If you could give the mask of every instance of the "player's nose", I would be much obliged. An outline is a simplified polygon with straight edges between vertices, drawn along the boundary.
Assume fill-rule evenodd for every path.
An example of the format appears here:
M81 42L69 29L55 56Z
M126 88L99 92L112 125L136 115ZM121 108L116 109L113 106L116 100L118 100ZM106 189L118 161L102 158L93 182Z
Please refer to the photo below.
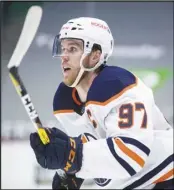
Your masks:
M61 55L61 58L62 62L68 62L69 60L69 56L64 54L65 55Z

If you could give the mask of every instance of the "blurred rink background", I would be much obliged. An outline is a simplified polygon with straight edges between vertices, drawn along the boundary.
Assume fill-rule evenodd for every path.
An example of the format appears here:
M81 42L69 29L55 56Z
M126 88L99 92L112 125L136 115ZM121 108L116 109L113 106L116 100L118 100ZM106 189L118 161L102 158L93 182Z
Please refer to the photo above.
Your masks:
M19 37L27 10L33 4L37 4L43 7L43 15L39 29L32 44L22 62L20 68L20 74L38 112L45 126L55 126L59 127L57 122L53 115L52 108L52 103L54 94L62 78L60 67L60 61L52 58L51 53L54 36L58 33L63 23L72 18L84 16L96 17L103 19L109 24L115 40L115 46L113 56L109 61L109 65L119 65L132 71L138 76L149 86L153 89L155 97L156 103L160 108L169 122L173 127L173 2L74 2L45 2L41 3L33 2L2 2L3 20L1 34L1 99L1 167L2 165L1 174L2 189L35 189L40 188L51 189L51 183L54 172L42 169L36 162L35 158L28 141L30 132L35 131L14 88L9 78L8 74L7 65Z

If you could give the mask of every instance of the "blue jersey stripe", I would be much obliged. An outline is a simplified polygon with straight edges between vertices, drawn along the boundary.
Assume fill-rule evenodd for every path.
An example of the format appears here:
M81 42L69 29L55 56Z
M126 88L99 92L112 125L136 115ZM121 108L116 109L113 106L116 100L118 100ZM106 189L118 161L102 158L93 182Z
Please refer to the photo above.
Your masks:
M146 174L138 180L133 183L125 188L124 189L124 190L137 188L139 186L143 184L159 173L172 162L174 161L174 154L173 154L166 159L160 164L155 168Z
M149 155L150 151L150 149L142 143L139 141L135 139L129 137L125 137L119 136L118 137L123 140L124 143L130 144L135 146L141 150L147 155Z
M96 184L102 187L104 187L110 183L111 181L111 179L104 179L100 178L102 179L98 178L100 179L95 178L94 180ZM99 180L104 180L104 182L102 183L99 182Z
M120 157L119 157L114 148L113 141L112 143L112 138L108 138L107 141L108 146L112 154L115 158L120 164L131 176L137 173L136 172L125 160L124 160Z

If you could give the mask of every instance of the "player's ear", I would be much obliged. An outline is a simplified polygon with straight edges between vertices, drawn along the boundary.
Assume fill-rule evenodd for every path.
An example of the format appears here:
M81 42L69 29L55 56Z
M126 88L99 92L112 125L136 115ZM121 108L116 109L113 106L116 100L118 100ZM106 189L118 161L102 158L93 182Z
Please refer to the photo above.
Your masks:
M94 64L98 63L99 59L100 61L101 51L100 50L96 50L91 52L90 61L92 65L96 65Z

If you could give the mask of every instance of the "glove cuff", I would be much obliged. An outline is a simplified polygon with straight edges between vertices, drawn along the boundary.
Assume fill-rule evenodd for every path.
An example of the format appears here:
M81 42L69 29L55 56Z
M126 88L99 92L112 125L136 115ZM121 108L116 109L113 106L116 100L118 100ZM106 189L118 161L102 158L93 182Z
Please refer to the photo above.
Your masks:
M68 160L66 164L65 163L64 171L68 174L74 174L78 172L81 168L82 164L82 159L83 155L82 153L83 149L83 145L81 139L81 137L76 137L74 138L70 137L69 140L68 144L69 154L67 160Z
M81 169L82 165L83 153L83 145L80 137L80 143L78 144L78 148L76 156L77 157L77 161L78 165L77 163L78 168L77 166L77 172Z

